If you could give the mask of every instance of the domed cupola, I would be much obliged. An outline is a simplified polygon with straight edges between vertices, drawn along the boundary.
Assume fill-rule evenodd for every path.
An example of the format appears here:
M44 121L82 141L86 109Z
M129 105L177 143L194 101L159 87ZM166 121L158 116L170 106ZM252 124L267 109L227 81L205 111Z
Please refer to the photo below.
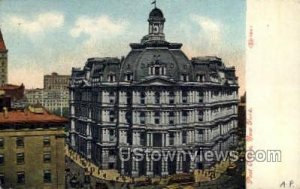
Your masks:
M165 37L164 32L163 33L165 19L163 13L159 8L156 7L150 12L148 21L149 23L149 34L143 37L145 38L142 39L142 43L154 41L165 41Z
M149 21L152 20L160 20L165 21L165 19L161 10L155 7L150 13L149 16Z

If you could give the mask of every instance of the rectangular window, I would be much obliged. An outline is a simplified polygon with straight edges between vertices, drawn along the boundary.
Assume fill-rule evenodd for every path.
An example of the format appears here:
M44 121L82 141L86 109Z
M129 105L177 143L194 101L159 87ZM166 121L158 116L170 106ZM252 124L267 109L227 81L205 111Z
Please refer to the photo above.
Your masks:
M169 95L169 102L170 104L174 104L175 100L175 94L172 92L170 92Z
M185 91L183 91L182 94L182 103L187 103L188 99L188 93Z
M110 142L114 142L115 140L115 135L114 130L109 130L109 140Z
M16 140L16 144L17 148L23 148L24 146L24 138L22 137L17 137Z
M5 179L4 174L2 171L0 174L0 186L3 186L5 183Z
M187 133L188 132L184 131L182 133L182 143L185 144L187 143Z
M175 117L174 116L174 112L169 112L169 123L170 125L174 125L174 124L175 120L174 122Z
M182 114L182 123L187 123L188 112L187 111L183 111Z
M155 67L155 75L160 75L159 70L161 69L159 67Z
M4 155L2 154L0 154L0 165L3 165L4 163Z
M203 103L204 93L201 91L200 90L198 94L199 96L199 103Z
M49 147L51 144L50 137L49 136L45 136L43 140L43 146L45 147Z
M0 138L0 148L4 148L4 138Z
M145 124L145 114L146 113L142 112L140 114L140 124Z
M173 132L172 131L169 135L169 145L172 145L170 146L174 145L174 139L175 137Z
M198 110L198 121L202 122L203 120L203 111L202 110Z
M24 164L25 160L24 155L24 153L17 153L16 157L17 163L18 164Z
M50 183L51 181L51 171L49 170L44 170L44 183Z
M154 118L155 124L160 124L160 113L159 112L155 112Z
M17 183L20 184L24 184L25 182L25 172L23 171L21 172L17 172Z
M43 157L43 159L44 163L48 163L51 162L51 152L44 152Z

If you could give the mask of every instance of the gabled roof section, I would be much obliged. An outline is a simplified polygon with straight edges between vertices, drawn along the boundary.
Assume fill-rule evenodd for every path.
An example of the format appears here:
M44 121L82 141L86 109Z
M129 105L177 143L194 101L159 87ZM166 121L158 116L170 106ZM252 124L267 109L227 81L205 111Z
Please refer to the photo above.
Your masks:
M152 78L148 78L138 83L135 84L140 85L156 85L154 86L161 85L174 85L177 83L166 78L158 77L150 77Z
M0 30L0 52L7 52L6 46L2 35L1 28Z

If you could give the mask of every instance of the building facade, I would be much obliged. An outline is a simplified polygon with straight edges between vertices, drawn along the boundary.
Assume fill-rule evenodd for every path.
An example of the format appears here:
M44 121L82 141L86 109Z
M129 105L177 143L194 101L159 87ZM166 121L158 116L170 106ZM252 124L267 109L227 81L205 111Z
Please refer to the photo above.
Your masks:
M54 188L63 189L65 186L65 179L64 174L65 168L64 145L64 127L67 122L67 120L57 116L50 114L40 107L30 107L22 111L6 111L0 112L0 186L3 188L47 188L51 189Z
M34 104L39 104L43 105L46 109L52 112L55 111L59 111L62 109L68 109L69 105L69 91L67 90L54 90L36 89L29 89L25 91L25 93L28 103L29 104L33 105Z
M26 90L26 97L28 101L29 104L41 104L47 109L52 112L60 113L58 114L62 115L65 110L66 112L69 108L69 89L68 91L70 76L66 75L60 75L56 73L52 73L51 75L45 75L44 78L44 88L42 89L36 88L38 89L30 89Z
M7 83L8 79L8 51L5 44L2 34L1 29L0 31L0 86Z
M0 86L0 95L7 97L9 97L11 101L11 107L14 108L24 108L27 104L27 100L25 96L25 87L22 83L20 86L11 84L4 84Z
M137 177L142 175L153 176L157 175L161 176L185 172L190 172L207 167L214 163L199 159L203 152L211 150L218 151L226 150L235 143L234 134L237 124L238 85L234 67L226 67L220 58L207 56L189 59L181 50L182 44L167 42L163 31L165 19L160 9L154 8L149 15L149 34L143 37L140 43L132 43L130 52L124 59L112 58L92 58L88 59L83 69L77 68L72 69L70 88L70 144L72 148L97 164L101 169L117 169L123 174ZM147 156L155 151L160 153L175 152L175 159L165 159L156 160ZM195 160L182 155L188 151L195 152L199 155ZM137 160L134 150L140 150L145 158Z
M44 89L47 90L67 90L69 85L70 75L60 75L57 73L54 72L50 75L44 75Z

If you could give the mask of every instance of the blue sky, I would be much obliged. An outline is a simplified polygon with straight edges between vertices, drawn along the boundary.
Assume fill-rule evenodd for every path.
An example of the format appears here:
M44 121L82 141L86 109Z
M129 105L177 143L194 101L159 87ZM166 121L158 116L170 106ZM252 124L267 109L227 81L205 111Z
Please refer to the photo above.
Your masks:
M128 43L139 42L142 37L147 34L148 24L147 20L149 13L153 7L152 0L91 0L87 1L71 0L46 0L42 1L36 0L0 0L0 20L1 30L5 39L6 45L9 50L9 82L17 84L24 83L27 88L42 87L44 74L48 74L55 71L61 74L70 74L71 67L82 67L87 57L116 56L126 56L130 49ZM157 0L157 5L163 12L166 19L165 30L166 39L171 42L183 42L183 50L189 56L216 55L221 57L227 65L237 66L237 71L241 85L244 81L245 43L245 27L246 2L241 0Z

